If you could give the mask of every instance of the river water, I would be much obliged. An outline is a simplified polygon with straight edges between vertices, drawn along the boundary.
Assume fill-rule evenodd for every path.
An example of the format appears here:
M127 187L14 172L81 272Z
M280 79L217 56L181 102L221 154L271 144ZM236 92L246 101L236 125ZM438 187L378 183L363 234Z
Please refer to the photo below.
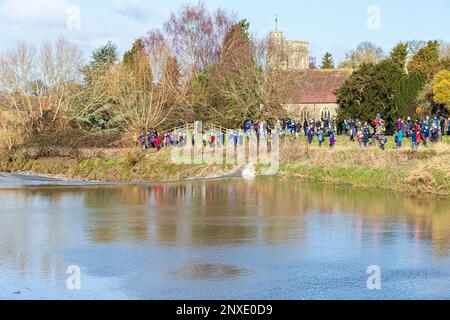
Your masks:
M258 178L252 181L237 179L149 185L89 185L23 176L0 175L0 299L450 299L450 201L431 197L414 198L401 194L308 184L294 180L282 180L275 178ZM369 266L379 266L381 290L368 290ZM79 289L72 290L71 283L80 284Z

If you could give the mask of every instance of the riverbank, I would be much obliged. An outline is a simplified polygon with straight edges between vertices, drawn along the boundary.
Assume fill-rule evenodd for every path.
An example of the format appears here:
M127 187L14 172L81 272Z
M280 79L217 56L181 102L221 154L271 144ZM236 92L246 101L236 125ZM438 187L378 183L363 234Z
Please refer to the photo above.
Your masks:
M233 176L238 168L232 166L212 165L193 165L175 164L170 160L171 153L169 149L158 152L151 151L144 153L136 149L82 149L74 150L67 148L23 148L14 153L6 152L0 152L0 172L37 174L71 181L122 182L167 181L175 181L197 179L207 179Z
M375 147L361 149L356 145L343 142L332 150L309 145L302 139L285 141L280 150L281 161L278 175L283 178L294 178L327 184L347 185L358 188L372 188L405 192L413 195L426 193L450 197L450 145L442 143L415 151L406 146L403 150L390 149L383 151ZM136 149L124 148L100 148L24 147L13 153L0 151L0 171L44 174L68 180L112 182L175 181L194 179L217 178L235 175L239 167L223 165L179 165L172 162L170 150L142 152Z
M413 195L428 193L450 197L450 145L443 143L434 144L428 148L422 147L418 150L413 150L407 147L401 150L388 149L383 151L376 147L360 148L356 145L339 146L334 149L311 147L304 143L289 141L282 148L282 161L279 174L282 177L295 177L305 180L329 184L349 185L354 187L390 190L409 193Z

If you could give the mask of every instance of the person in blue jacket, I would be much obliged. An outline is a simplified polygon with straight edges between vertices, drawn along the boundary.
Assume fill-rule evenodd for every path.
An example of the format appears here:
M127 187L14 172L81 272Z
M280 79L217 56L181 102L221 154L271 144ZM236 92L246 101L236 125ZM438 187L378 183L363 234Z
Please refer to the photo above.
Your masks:
M318 130L316 135L317 135L319 143L319 147L322 147L322 145L324 141L325 137L324 136L324 132L322 128L318 128L320 129Z
M401 149L402 147L403 138L404 134L403 135L403 130L399 130L396 135L397 149Z

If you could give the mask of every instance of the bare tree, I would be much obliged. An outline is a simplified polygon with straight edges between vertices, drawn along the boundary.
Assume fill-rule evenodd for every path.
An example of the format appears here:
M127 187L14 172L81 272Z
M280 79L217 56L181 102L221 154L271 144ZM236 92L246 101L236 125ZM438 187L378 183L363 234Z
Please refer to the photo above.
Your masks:
M365 41L358 45L356 50L352 50L346 54L345 60L339 64L339 68L347 68L356 69L364 63L377 63L381 61L386 57L381 47L379 47L372 43L367 41Z
M151 30L143 40L145 46L145 50L151 59L150 62L151 67L153 76L155 81L158 81L162 78L164 66L168 57L173 56L172 50L169 42L166 35L165 36L161 30Z
M68 98L76 89L81 77L80 72L82 64L82 51L76 46L61 39L53 44L46 42L38 49L25 43L18 44L15 48L3 52L0 56L0 98L7 109L14 112L15 116L20 119L22 123L41 129L45 125L51 128L66 110Z
M181 97L181 92L174 89L175 85L169 77L162 77L160 82L151 85L144 89L140 85L137 75L124 65L122 64L113 67L109 72L107 90L114 101L108 109L108 113L114 118L114 122L118 124L124 132L128 132L134 134L143 129L156 128L160 129L167 126L169 120Z
M2 110L2 106L0 104L0 149L5 148L11 150L14 146L19 144L23 142L24 132L25 134L25 129L19 118L16 117L13 111Z
M172 51L172 55L178 60L182 68L182 73L189 79L193 70L203 70L217 60L219 56L221 43L230 28L236 21L236 15L221 9L211 12L207 10L202 1L195 5L189 4L185 5L177 14L172 14L169 19L164 25L164 31L151 32L149 35L150 41L156 35L162 36L170 45Z
M439 55L441 60L444 61L449 61L450 59L450 43L442 41L440 42Z

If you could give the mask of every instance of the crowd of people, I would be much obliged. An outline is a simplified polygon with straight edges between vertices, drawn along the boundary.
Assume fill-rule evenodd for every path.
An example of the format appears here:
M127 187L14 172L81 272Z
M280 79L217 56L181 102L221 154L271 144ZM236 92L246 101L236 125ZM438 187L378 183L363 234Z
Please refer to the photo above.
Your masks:
M143 129L138 137L138 141L139 145L142 150L155 149L158 151L164 148L168 148L172 146L180 145L180 144L184 143L185 135L178 134L176 131L172 132L167 131L161 135L157 130L148 130Z
M412 149L418 149L421 145L428 146L432 142L436 142L446 135L450 135L450 118L437 117L413 120L409 116L406 120L399 118L396 122L394 128L388 132L385 121L380 113L373 121L363 123L358 120L345 120L338 125L335 120L297 121L289 119L281 120L254 121L249 119L244 120L242 130L229 130L215 129L205 130L202 134L201 144L212 147L227 144L242 145L245 138L255 133L259 143L261 137L267 138L269 144L271 144L272 132L277 129L281 136L282 144L288 136L296 138L304 136L310 145L317 141L320 148L327 144L333 149L336 144L338 135L347 136L351 142L357 143L360 147L377 146L384 151L388 143L388 136L393 134L395 148L402 149L405 139L410 139ZM181 146L186 144L188 139L195 145L199 136L193 135L189 138L186 131L182 130L160 133L156 130L143 130L139 133L138 142L142 150L153 149L159 150L173 146Z
M403 147L405 139L411 139L411 149L418 149L420 145L429 146L430 142L437 142L442 139L445 135L450 135L450 118L439 117L435 116L432 120L428 115L424 120L417 119L413 121L410 116L405 120L400 118L396 121L393 132L395 148L400 149ZM363 124L359 121L345 120L341 125L341 132L349 137L351 141L357 141L361 147L365 146L378 144L381 149L384 150L388 141L387 136L386 124L379 113L376 118L370 124L366 122Z
M322 147L328 139L330 148L335 147L337 135L347 136L351 142L356 142L360 147L377 146L384 151L388 143L388 135L394 136L394 145L397 150L403 147L405 139L410 139L412 149L418 149L421 145L428 146L433 142L438 142L446 135L450 136L450 118L440 117L436 116L431 119L429 116L422 120L417 119L413 121L409 116L406 120L399 118L389 133L386 127L386 122L379 113L377 117L370 122L363 123L358 120L344 120L341 124L337 125L335 120L309 121L305 120L302 125L300 121L282 120L282 141L284 141L285 135L289 135L297 137L301 135L302 130L309 144L313 144L316 138L319 146Z
M257 138L261 135L266 136L266 135L270 136L272 130L276 127L280 128L281 138L282 144L285 140L286 136L292 136L297 138L303 135L306 137L309 144L313 143L316 136L320 147L322 147L328 139L330 148L334 147L336 143L336 130L335 121L328 120L318 121L311 120L311 121L306 120L302 121L297 121L290 119L285 119L277 122L277 126L274 125L276 121L268 121L270 122L262 121L254 122L251 120L246 120L244 123L244 131L247 135L252 129L256 131Z
M180 147L185 146L188 142L195 146L199 137L201 137L201 143L204 147L208 146L213 147L224 145L227 143L232 143L236 146L239 144L243 145L244 135L237 130L232 131L228 133L219 129L211 129L206 131L199 135L188 135L186 129L180 129L182 130L167 131L161 134L156 130L142 130L138 138L138 143L140 148L145 151L150 149L154 149L158 151L172 147Z

